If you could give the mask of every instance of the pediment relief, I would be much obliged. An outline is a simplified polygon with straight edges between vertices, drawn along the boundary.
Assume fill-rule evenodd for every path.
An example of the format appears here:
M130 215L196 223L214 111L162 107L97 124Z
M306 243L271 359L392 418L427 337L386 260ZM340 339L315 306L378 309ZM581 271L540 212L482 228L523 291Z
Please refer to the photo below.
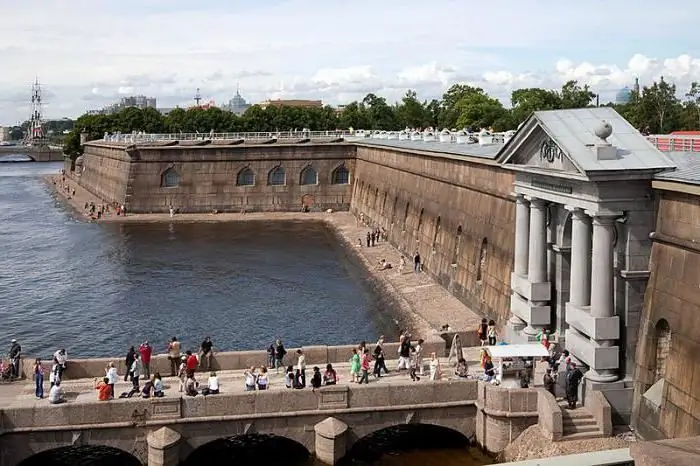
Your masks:
M538 127L531 132L523 142L513 148L513 152L508 158L505 164L529 167L536 169L569 173L574 174L581 174L581 172L571 160L564 150L553 140L549 136L542 128Z

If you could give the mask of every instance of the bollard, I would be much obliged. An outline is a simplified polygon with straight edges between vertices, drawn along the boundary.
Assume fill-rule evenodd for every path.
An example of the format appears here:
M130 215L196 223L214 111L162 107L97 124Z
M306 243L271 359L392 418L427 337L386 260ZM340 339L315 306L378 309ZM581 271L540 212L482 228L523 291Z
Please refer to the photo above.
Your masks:
M315 451L316 457L321 463L329 465L335 465L337 461L345 455L346 451L346 434L348 427L345 423L333 417L329 417L315 425Z

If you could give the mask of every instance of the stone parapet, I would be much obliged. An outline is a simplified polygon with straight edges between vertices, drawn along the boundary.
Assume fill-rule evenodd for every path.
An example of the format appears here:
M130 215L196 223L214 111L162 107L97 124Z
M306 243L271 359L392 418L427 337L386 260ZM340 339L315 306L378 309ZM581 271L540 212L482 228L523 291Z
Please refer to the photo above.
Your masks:
M297 348L289 348L285 361L291 364L296 362L296 349L302 349L308 366L341 363L347 362L355 345L327 346L320 345ZM114 362L120 375L126 372L124 357L115 357L113 358L76 359L69 360L67 368L63 376L64 380L100 377L104 377L106 368L109 362ZM267 354L266 350L254 351L218 352L211 357L212 365L211 370L219 371L224 370L239 370L267 364ZM160 372L164 376L170 374L170 362L167 355L157 355L152 357L150 367L150 373ZM424 342L423 347L424 355L434 352L439 355L444 355L446 350L446 342L438 337ZM390 360L398 354L399 343L384 343L384 350ZM30 364L22 363L22 370L26 378L32 377ZM24 360L33 362L34 356L26 356Z
M513 441L527 428L538 423L538 389L519 389L503 388L489 383L479 382L477 388L478 392L477 399L477 440L481 446L491 453L499 453L509 444Z
M594 417L598 426L605 437L611 436L613 432L612 413L611 405L607 400L604 393L599 390L592 390L587 395L585 401L585 407Z
M695 466L700 464L700 437L690 437L678 439L649 442L642 442L631 445L630 450L630 454L634 461L634 466Z
M554 396L546 390L542 389L538 389L537 401L538 413L538 424L545 436L552 441L560 441L563 435L563 421L561 409Z

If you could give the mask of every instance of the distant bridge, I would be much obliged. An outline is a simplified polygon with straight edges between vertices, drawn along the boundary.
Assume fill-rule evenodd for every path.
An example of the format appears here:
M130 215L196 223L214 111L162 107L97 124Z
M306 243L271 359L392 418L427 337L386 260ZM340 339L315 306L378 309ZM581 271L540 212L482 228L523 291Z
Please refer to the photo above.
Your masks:
M63 149L58 146L49 146L33 147L17 145L15 146L0 146L0 162L2 159L3 155L24 155L35 162L48 162L63 161L64 159Z

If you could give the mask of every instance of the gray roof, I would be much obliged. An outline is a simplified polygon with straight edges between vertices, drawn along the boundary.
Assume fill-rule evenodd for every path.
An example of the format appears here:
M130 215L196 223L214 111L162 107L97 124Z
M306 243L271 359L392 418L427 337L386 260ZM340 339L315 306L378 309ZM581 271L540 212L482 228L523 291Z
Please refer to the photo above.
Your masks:
M670 181L675 181L685 183L700 185L700 153L694 152L670 152L666 154L678 167L674 170L657 174L654 178L659 180Z
M538 124L569 157L575 166L584 172L645 170L658 171L671 169L676 166L671 159L661 152L636 129L611 107L595 107L591 108L539 111L535 112L506 147L516 144L519 135L527 134L533 125ZM613 131L607 141L618 148L618 158L613 160L598 160L592 153L591 146L601 141L594 133L604 119L611 124Z
M443 154L490 159L495 159L500 150L505 145L501 144L496 144L480 146L479 144L458 144L454 142L447 142L443 143L438 141L430 142L392 139L356 138L347 137L345 141L365 145L431 152L438 154Z

